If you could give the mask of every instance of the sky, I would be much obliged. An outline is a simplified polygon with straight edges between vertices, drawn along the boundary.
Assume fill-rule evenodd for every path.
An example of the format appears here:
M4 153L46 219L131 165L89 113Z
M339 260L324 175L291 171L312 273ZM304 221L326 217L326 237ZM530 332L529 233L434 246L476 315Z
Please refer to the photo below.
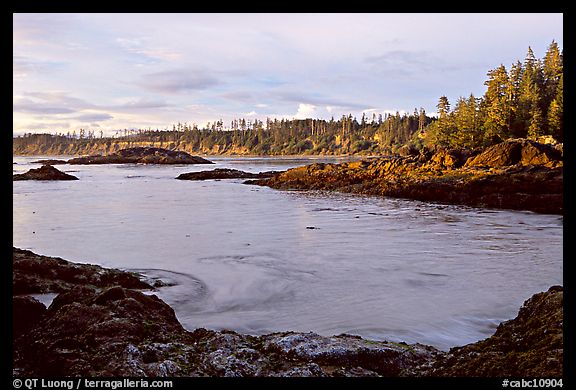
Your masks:
M413 112L421 107L430 115L435 113L439 97L445 94L453 104L459 96L483 96L487 71L503 64L508 70L513 62L523 60L530 45L537 58L542 58L553 39L563 48L563 17L561 13L449 14L433 13L293 13L91 14L28 14L13 14L13 132L15 136L28 132L70 132L81 128L109 135L120 129L170 129L177 122L202 125L221 119L227 127L234 118L256 119L277 118L339 118L350 113L358 118L364 113L370 120L374 114Z

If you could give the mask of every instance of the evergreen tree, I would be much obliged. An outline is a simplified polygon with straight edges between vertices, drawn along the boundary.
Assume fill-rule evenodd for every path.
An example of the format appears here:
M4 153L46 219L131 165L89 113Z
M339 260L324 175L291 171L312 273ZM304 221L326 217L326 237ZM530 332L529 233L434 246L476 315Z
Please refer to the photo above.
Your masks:
M563 74L561 74L558 82L556 94L549 106L547 116L547 121L549 132L554 138L560 141L563 141Z
M546 102L545 106L548 106L555 97L556 97L558 85L560 81L560 78L563 73L563 57L556 42L552 41L545 55L543 62L543 69L544 89L543 94Z
M463 148L474 148L480 140L481 132L480 132L478 116L478 102L472 93L467 100L461 96L458 100L453 112L453 121L455 129L450 143L452 147Z
M521 62L518 61L512 65L509 73L508 94L508 98L510 105L509 129L511 136L518 138L526 135L525 125L519 116L518 111L521 93L521 85L523 73L523 67Z
M502 141L510 136L509 127L511 109L508 90L509 79L505 66L501 64L499 67L488 72L489 80L484 83L488 87L484 97L484 107L485 112L484 133L484 141L489 144Z
M543 79L541 62L536 59L531 48L529 47L524 63L524 70L522 74L520 85L520 92L518 100L517 115L517 119L519 123L520 132L519 136L524 137L528 136L533 137L546 133L544 126L543 116L542 112L546 109L543 106Z

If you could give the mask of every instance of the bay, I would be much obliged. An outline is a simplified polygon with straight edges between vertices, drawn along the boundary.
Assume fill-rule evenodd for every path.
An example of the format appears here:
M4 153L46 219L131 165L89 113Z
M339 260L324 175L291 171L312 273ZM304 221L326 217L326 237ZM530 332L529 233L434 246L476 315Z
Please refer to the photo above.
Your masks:
M172 284L155 293L173 307L185 328L229 329L245 333L258 334L291 330L333 335L343 333L356 334L369 339L427 343L444 350L491 336L499 322L515 317L524 299L555 284L563 284L563 222L561 216L447 205L406 200L321 192L282 191L242 184L243 180L175 181L180 173L230 167L251 172L286 169L318 161L329 162L343 161L335 158L257 158L209 157L216 165L56 165L58 169L77 176L80 180L64 182L13 182L13 246L78 262L137 271L150 278L159 278ZM13 171L17 174L41 165L31 163L43 156L14 157Z

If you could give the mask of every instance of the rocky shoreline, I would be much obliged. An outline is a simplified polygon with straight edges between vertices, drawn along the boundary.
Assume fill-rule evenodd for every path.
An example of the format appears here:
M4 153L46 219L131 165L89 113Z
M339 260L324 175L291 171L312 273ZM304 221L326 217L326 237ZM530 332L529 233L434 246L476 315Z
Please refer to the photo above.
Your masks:
M292 169L267 179L250 180L245 183L287 190L321 190L347 192L368 195L386 196L452 204L458 204L479 207L522 210L553 214L563 214L563 170L562 151L548 145L525 139L511 139L481 151L439 149L435 151L424 149L419 152L407 151L406 156L371 158L360 161L337 164L318 163Z
M245 335L230 331L214 331L200 328L188 332L177 320L173 309L154 295L154 290L162 285L161 281L143 281L140 275L86 264L75 264L59 258L43 256L13 247L13 374L18 377L111 376L214 377L269 376L296 377L382 376L393 377L466 376L562 377L563 367L563 287L555 286L526 300L516 318L501 324L494 335L488 339L444 352L427 345L365 340L359 336L341 335L326 337L311 333L281 332L260 336ZM48 308L29 294L53 292L58 294Z

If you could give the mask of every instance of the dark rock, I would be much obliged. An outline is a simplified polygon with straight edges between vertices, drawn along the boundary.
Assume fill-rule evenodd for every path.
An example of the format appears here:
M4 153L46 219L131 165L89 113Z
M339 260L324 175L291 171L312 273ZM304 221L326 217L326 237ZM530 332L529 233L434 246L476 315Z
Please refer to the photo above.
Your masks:
M162 164L212 164L212 162L198 156L193 156L183 151L175 151L166 149L150 147L137 147L133 148L123 149L112 154L105 156L98 155L85 157L73 158L67 161L68 164L108 164L131 163Z
M36 299L29 296L14 296L12 309L13 319L13 336L16 340L17 337L31 329L38 324L46 312L46 307Z
M67 161L63 160L53 159L45 159L41 160L34 161L31 163L34 163L46 165L56 165L67 164Z
M419 150L414 147L413 145L407 144L400 147L397 151L398 155L405 157L410 156L416 156L419 154Z
M78 178L72 175L67 174L49 165L43 165L42 167L35 169L31 169L25 173L13 175L13 181L26 180L78 180Z
M563 288L559 286L553 286L546 292L536 294L529 299L525 301L516 318L502 323L498 327L494 335L487 339L461 347L453 348L447 353L440 356L429 366L423 369L420 374L434 376L462 376L537 377L562 377L563 373Z
M122 287L116 286L107 289L101 293L94 299L94 303L100 305L104 305L109 302L124 299L127 297L125 291Z
M30 251L13 248L13 291L14 295L35 293L64 292L77 285L92 286L102 288L116 286L135 289L154 289L151 285L141 280L136 274L110 269L106 269L95 265L83 264L75 264L59 258L38 255Z
M238 178L257 179L268 178L280 173L282 172L277 171L271 171L256 173L251 173L233 169L223 168L219 168L211 171L207 171L184 173L179 175L176 179L185 180L197 180L220 179L234 179Z
M109 289L99 294L94 290L77 287L63 294L63 298L51 307L45 320L28 333L27 337L19 339L16 346L15 361L21 368L21 372L41 376L64 376L77 375L92 376L97 373L101 376L141 376L145 373L135 368L131 360L123 355L136 345L149 345L151 340L157 343L166 343L186 336L186 332L179 323L172 309L154 296L148 296L136 291L121 288Z
M423 163L429 161L434 154L434 151L426 147L423 147L419 152L418 158L418 162Z

